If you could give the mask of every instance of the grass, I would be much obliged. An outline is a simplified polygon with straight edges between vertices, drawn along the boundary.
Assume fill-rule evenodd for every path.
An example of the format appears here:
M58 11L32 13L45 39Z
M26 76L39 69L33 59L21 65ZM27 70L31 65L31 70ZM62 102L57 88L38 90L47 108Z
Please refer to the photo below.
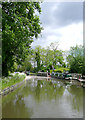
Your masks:
M20 82L24 80L26 76L27 75L19 75L17 72L14 76L10 76L3 78L2 79L2 90L13 85L15 85L15 84Z
M37 75L37 73L31 73L30 71L30 75Z
M54 72L58 72L63 73L65 71L69 71L69 68L65 68L61 67L60 68L56 68L54 71Z

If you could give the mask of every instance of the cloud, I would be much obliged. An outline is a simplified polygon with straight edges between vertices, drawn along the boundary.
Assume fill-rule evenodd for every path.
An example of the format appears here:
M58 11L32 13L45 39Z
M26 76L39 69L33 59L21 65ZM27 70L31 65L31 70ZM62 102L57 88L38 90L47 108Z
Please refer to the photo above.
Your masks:
M81 23L77 23L79 24L72 24L61 29L60 28L60 33L61 31L62 35L60 39L60 44L59 48L63 50L69 50L71 46L82 45L83 45L83 24Z
M44 2L46 3L42 3L41 8L42 6L42 15L41 13L40 18L44 26L48 26L51 25L53 27L60 27L73 23L77 23L83 20L83 2L60 2L62 3L56 2L51 3L49 2Z
M41 45L41 46L46 48L46 47L50 45L51 41L52 42L58 41L59 43L59 49L65 50L69 50L71 46L76 46L76 44L78 45L82 44L80 45L83 45L83 26L82 21L81 23L75 24L71 24L68 26L62 28L56 29L57 28L53 29L50 29L50 27L46 27L42 34L42 37L38 38L38 40L34 40L36 41L32 43L32 47L35 47L37 45Z
M68 2L64 3L66 2L62 3L57 7L60 7L60 9L56 9L54 13L55 18L56 20L56 24L60 25L58 26L63 26L68 25L73 23L77 23L82 21L83 19L83 3L81 2L76 2L70 3Z
M76 46L76 44L81 45L83 45L83 3L77 2L75 2L71 3L73 2L65 3L67 2L62 3L52 2L54 3L50 2L51 3L47 2L46 4L46 2L41 5L42 10L42 14L40 16L41 21L43 25L44 29L42 32L42 37L40 37L32 43L32 48L33 48L37 45L41 45L41 46L46 48L46 47L50 45L51 42L59 41L59 48L63 50L69 50L71 46Z
M46 3L42 3L41 6L42 12L40 16L40 19L43 24L43 26L48 26L53 24L53 21L52 23L53 20L53 16L54 18L53 13L54 10L52 9L55 7L55 3L53 2L54 3L50 2L44 2ZM58 5L58 4L57 2L56 5L56 9Z

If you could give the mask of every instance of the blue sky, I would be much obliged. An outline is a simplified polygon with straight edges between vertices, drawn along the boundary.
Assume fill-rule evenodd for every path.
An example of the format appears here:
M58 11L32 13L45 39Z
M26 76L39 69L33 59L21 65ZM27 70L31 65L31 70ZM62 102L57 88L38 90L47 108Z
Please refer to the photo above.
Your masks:
M37 40L35 38L34 41L32 44L32 48L33 48L37 45L41 45L41 46L46 48L46 47L50 45L51 42L59 42L59 49L64 50L70 50L68 49L72 46L76 46L76 44L79 45L83 45L83 2L43 2L41 5L42 13L38 16L40 16L40 19L42 23L42 25L44 29L41 34Z

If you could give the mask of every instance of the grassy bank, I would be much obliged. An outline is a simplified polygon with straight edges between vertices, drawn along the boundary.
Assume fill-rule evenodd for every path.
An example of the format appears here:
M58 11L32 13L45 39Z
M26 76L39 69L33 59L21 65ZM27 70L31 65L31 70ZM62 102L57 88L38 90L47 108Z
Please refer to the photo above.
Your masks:
M13 85L15 85L15 84L20 82L24 80L26 76L25 74L21 75L20 76L17 72L15 75L6 77L4 78L2 78L2 90Z

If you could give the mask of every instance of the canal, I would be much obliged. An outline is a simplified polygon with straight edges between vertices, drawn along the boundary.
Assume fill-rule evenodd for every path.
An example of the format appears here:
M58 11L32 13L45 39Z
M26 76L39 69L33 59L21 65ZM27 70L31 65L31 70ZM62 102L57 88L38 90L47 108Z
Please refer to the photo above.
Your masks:
M25 81L24 84L12 92L7 95L2 97L2 117L5 118L83 118L83 89L78 81L69 81L54 79L55 78L48 79L41 77L40 79L40 76L38 80L38 78L33 78L30 80Z

